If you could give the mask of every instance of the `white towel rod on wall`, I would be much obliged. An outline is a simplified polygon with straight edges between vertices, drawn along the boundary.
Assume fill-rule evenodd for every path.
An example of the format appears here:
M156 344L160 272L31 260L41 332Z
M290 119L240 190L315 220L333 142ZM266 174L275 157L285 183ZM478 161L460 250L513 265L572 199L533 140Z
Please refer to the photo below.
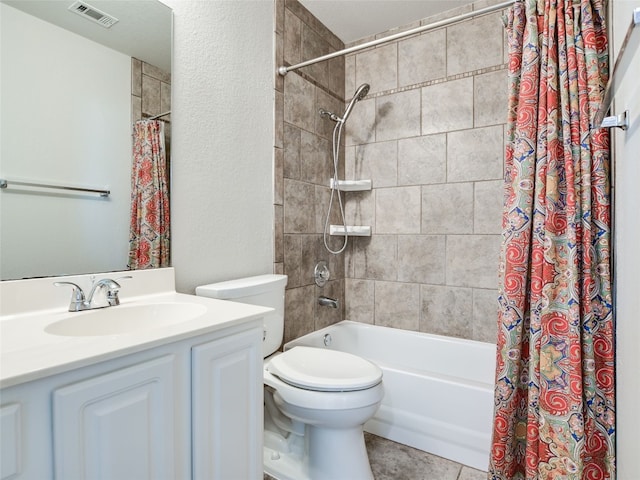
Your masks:
M365 43L350 47L328 54L315 58L290 66L279 66L278 73L283 76L289 72L301 68L317 63L378 45L423 32L442 27L457 22L503 9L510 6L518 0L509 0L498 4L462 14L450 18L425 25Z
M76 192L94 193L98 194L102 197L107 197L111 194L110 190L102 189L96 189L84 187L44 184L45 183L33 182L17 181L4 179L0 179L0 189L5 189L11 185L23 186L41 188L66 190Z

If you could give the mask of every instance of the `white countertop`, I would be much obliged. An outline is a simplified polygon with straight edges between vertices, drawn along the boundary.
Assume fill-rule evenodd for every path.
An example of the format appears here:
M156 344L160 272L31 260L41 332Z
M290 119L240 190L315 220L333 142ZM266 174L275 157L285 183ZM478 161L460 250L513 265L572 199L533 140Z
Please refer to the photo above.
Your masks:
M0 387L7 387L147 349L169 343L257 320L272 309L263 307L176 293L165 290L159 293L148 293L134 297L122 295L121 306L106 307L116 315L119 307L141 303L194 303L205 307L204 313L186 321L115 335L85 336L65 336L46 333L45 329L48 325L73 315L82 315L89 312L69 313L67 304L53 308L9 314L0 316ZM9 301L7 289L2 289L3 300ZM57 279L48 279L45 284L49 285ZM124 281L122 291L126 289ZM70 289L66 293L70 297Z

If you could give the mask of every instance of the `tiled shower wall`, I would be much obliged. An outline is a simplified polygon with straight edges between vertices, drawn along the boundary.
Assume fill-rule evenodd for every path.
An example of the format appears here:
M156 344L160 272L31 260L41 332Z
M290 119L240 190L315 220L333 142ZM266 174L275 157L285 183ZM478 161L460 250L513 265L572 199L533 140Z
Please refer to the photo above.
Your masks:
M354 238L346 259L345 275L346 319L417 331L495 342L497 270L500 243L504 130L506 118L507 93L504 30L500 11L363 51L346 57L345 95L348 99L360 84L369 83L372 89L366 99L356 105L347 125L345 174L348 179L372 179L373 191L346 194L349 224L372 226L372 237ZM484 1L448 14L455 14L488 6ZM424 19L421 24L427 24L446 16ZM420 21L405 28L420 26Z
M504 124L506 116L506 55L501 13L493 13L288 73L284 78L276 74L275 143L274 163L275 253L274 271L290 276L286 294L285 341L346 318L366 323L495 342L497 270L501 219ZM347 126L345 146L341 146L341 179L373 179L373 191L346 193L348 224L372 226L371 238L352 238L344 255L328 255L322 244L322 232L329 194L328 181L331 174L331 135L334 124L318 115L319 107L339 113L361 83L371 84L369 96L355 106ZM275 65L290 65L343 48L342 43L295 0L275 0ZM328 260L333 278L323 289L314 286L312 272L317 260ZM411 28L498 2L484 0L401 28ZM319 294L339 299L341 307L336 310L316 305ZM340 238L332 240L333 249L340 245ZM381 32L376 38L398 32ZM330 223L340 223L334 215Z
M329 197L329 179L332 175L331 142L334 123L318 114L320 107L340 114L344 108L344 57L291 72L284 77L275 73L275 92L274 213L275 219L274 272L288 274L288 284L285 297L285 341L342 320L344 316L344 254L335 256L326 252L323 245L322 234ZM275 0L275 65L290 65L344 48L344 44L295 0ZM322 288L315 286L313 275L314 265L321 260L328 262L332 279ZM340 300L338 309L318 305L317 300L320 294ZM333 238L331 243L333 250L340 247L340 239ZM340 153L345 154L343 140Z
M132 84L131 82L132 96L132 123L138 120L161 114L171 110L171 75L157 67L132 57L131 62ZM167 162L170 158L171 131L170 122L171 116L168 115L161 118L165 123L165 139L167 154Z

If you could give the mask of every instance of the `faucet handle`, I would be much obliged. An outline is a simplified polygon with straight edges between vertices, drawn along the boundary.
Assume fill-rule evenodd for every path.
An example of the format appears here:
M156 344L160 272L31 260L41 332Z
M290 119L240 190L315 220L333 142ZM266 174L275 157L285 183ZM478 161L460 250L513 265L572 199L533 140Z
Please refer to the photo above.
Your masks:
M73 289L72 293L72 297L69 308L69 311L73 312L76 311L80 311L84 309L84 305L86 301L85 295L82 289L76 283L65 281L60 282L54 282L53 285L57 287L66 285L70 285Z
M121 287L117 280L126 279L130 279L133 277L130 275L126 275L118 278L109 283L107 292L106 296L109 306L116 306L120 304L119 291Z

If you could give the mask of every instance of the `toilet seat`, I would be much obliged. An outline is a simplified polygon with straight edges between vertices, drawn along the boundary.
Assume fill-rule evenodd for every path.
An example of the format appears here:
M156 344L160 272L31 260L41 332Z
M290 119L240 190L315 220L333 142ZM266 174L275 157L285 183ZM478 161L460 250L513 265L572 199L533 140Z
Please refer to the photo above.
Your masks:
M312 347L297 346L275 357L267 365L267 371L289 385L308 390L324 392L348 392L368 389L380 383L382 379L382 371L378 366L360 357L344 352Z

